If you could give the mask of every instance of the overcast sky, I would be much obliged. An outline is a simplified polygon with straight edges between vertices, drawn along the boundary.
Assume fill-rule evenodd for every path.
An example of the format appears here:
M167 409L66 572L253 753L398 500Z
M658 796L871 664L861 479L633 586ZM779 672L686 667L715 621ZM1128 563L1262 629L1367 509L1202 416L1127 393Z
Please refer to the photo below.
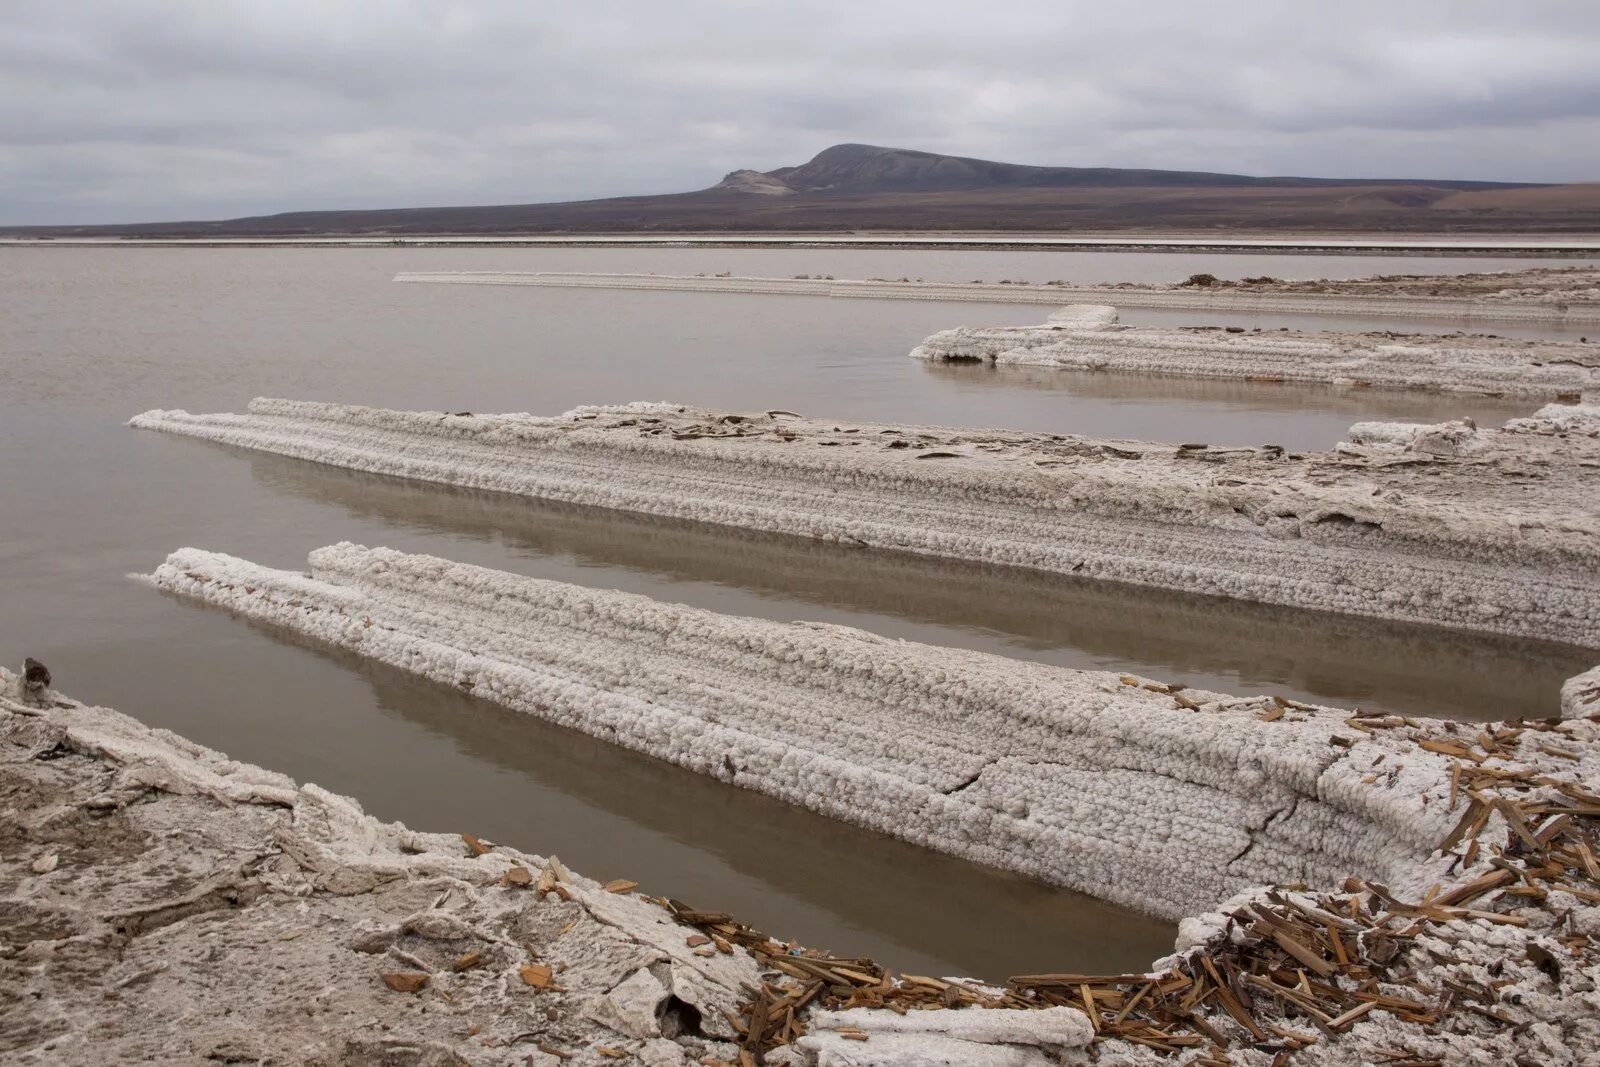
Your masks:
M0 5L0 223L133 221L224 217L300 209L530 202L702 188L734 168L770 169L803 161L831 143L855 141L1038 164L1221 170L1258 174L1576 181L1600 179L1600 2L1593 0L1238 2L942 2L510 2L274 0L4 0Z

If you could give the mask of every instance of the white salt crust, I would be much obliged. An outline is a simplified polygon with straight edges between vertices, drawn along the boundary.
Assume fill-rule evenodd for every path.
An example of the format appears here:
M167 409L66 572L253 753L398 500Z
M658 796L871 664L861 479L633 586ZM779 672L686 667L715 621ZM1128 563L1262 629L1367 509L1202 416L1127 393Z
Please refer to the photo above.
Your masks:
M702 956L659 908L629 894L614 894L558 863L499 845L476 857L457 834L424 834L368 817L357 802L241 762L106 708L85 707L51 690L37 699L0 667L0 782L14 801L0 815L24 847L0 855L12 966L0 966L0 1020L17 1063L249 1061L342 1065L560 1063L549 1047L598 1065L601 1045L653 1067L737 1058L727 1020L761 975L743 948ZM1500 901L1495 908L1523 917L1525 928L1465 919L1433 924L1390 967L1419 984L1391 990L1404 997L1447 995L1449 982L1494 986L1504 1024L1473 1024L1458 1011L1450 1032L1403 1022L1379 1009L1292 1057L1313 1067L1390 1061L1396 1048L1452 1065L1523 1062L1562 1067L1588 1065L1600 1043L1600 975L1591 953L1570 960L1560 937L1600 934L1600 908L1557 889L1545 900ZM1115 1039L1090 1046L1087 1018L1061 1006L1045 1010L803 1011L807 1035L766 1060L798 1067L1056 1067L1098 1064L1150 1067L1192 1063L1203 1047L1170 1057ZM1227 912L1267 897L1256 888L1182 924L1179 949L1236 936ZM1232 1041L1231 1061L1256 1067L1273 1063L1212 999L1196 1009ZM1594 779L1599 721L1572 725L1561 744L1584 750L1579 766L1556 772L1568 780ZM421 966L432 970L427 993L388 992L378 975ZM569 901L508 884L515 866L560 880ZM560 990L531 991L516 973L525 961L558 965ZM697 1007L703 1036L673 1035L665 1024L674 998ZM1251 1008L1257 1021L1311 1030L1258 997ZM1532 946L1566 960L1554 977L1534 964ZM450 964L471 950L481 966L458 972ZM1490 868L1481 864L1455 875L1465 881ZM1296 892L1295 903L1315 910L1315 897Z
M106 708L85 706L51 691L42 705L20 692L19 678L0 668L0 817L9 845L0 855L0 1045L7 1065L268 1063L344 1067L559 1063L541 1047L581 1053L580 1063L605 1063L593 1046L617 1047L632 1063L685 1065L738 1056L731 1016L760 980L758 964L743 949L700 955L662 908L636 895L612 892L548 859L499 845L477 855L459 833L423 833L372 818L357 801L249 764ZM697 1009L699 1034L676 1034L663 1018L674 998ZM392 992L380 976L388 972L427 972L426 992ZM556 989L534 990L518 974L523 964L558 968ZM561 894L542 894L506 880L514 870L561 881Z
M1568 680L1562 687L1560 697L1562 718L1577 719L1600 714L1600 665Z
M1446 758L1348 728L1345 712L1296 706L1274 722L1257 717L1277 707L1272 700L1183 691L1188 710L1172 695L1091 673L894 640L832 625L772 623L346 543L313 551L309 577L195 549L175 551L152 577L156 585L402 668L541 718L824 814L935 849L1174 919L1204 910L1246 887L1266 883L1332 884L1354 872L1406 887L1425 876L1421 862L1460 816L1449 811Z
M1213 312L1262 312L1399 317L1427 319L1568 323L1600 322L1600 302L1581 298L1558 302L1536 294L1521 298L1496 294L1493 298L1354 295L1289 292L1245 292L1220 289L921 282L879 280L693 276L650 274L533 272L400 272L395 282L717 292L739 294L781 294L831 297L1058 305L1075 302L1097 302L1113 297L1120 306L1183 309Z
M1190 378L1293 381L1340 386L1489 394L1554 400L1600 387L1600 346L1570 342L1531 341L1475 336L1397 336L1392 333L1284 332L1228 332L1222 329L1118 326L1114 309L1096 304L1066 307L1041 326L948 329L931 335L909 353L914 358L939 362L976 362Z
M661 403L582 408L557 417L406 412L342 405L257 398L243 415L150 410L130 424L375 473L733 526L1276 604L1600 647L1600 418L1595 404L1552 405L1503 429L1363 423L1350 441L1327 453L1284 455L1281 449L1159 445L1037 433L823 422L776 412L743 416Z

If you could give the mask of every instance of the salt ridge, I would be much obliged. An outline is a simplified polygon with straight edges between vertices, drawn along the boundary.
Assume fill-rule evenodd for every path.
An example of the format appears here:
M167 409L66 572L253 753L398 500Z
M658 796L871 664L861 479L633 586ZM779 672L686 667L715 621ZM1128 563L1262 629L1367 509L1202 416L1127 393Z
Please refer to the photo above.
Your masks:
M1354 871L1406 887L1423 876L1418 862L1451 828L1445 759L1352 730L1346 712L1186 690L1174 694L1158 683L887 639L843 627L726 616L638 596L528 578L430 557L344 543L312 552L309 575L265 568L223 554L182 548L153 572L155 585L472 692L481 697L722 780L915 843L1171 918L1195 914L1253 884L1303 882L1328 885ZM1374 783L1363 780L1389 759Z
M1553 405L1497 430L1449 424L1360 423L1349 441L1326 453L1285 455L1282 449L1161 445L1050 434L817 421L779 412L740 415L659 403L583 408L555 417L399 411L259 398L241 415L155 410L136 416L130 424L375 473L739 527L1360 616L1381 617L1600 647L1600 507L1593 492L1594 469L1600 466L1600 405Z
M973 362L1193 378L1290 381L1344 386L1490 394L1551 400L1600 388L1600 350L1588 344L1468 336L1397 336L1392 333L1227 332L1220 329L1118 326L1114 309L1094 304L1064 307L1041 326L948 329L929 336L909 354L914 358L937 362Z

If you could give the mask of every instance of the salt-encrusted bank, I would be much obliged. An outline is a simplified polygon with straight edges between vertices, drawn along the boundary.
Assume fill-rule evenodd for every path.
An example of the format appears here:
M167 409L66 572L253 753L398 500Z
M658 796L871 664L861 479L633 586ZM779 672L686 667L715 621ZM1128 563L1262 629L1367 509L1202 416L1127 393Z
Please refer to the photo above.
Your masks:
M657 403L581 409L556 417L400 411L258 398L244 415L151 411L130 420L136 425L370 472L783 533L1355 615L1383 617L1600 647L1600 421L1594 404L1550 407L1500 428L1367 423L1353 439L1326 453L1285 454L1282 448L1168 445L1036 433L823 422L779 411L742 415Z
M549 860L454 833L419 833L366 816L358 802L253 766L104 708L85 706L51 691L42 703L15 693L16 677L0 670L0 981L0 1058L9 1064L272 1063L359 1067L528 1063L602 1063L607 1048L645 1065L696 1064L708 1056L735 1060L737 1032L728 1021L760 977L748 953L698 950L662 909L630 893L613 893Z
M1600 866L1594 860L1600 720L1486 726L1474 736L1446 723L1380 717L1350 720L1346 732L1378 740L1389 757L1359 783L1382 793L1403 759L1443 759L1454 825L1437 855L1417 854L1414 871L1441 873L1417 905L1401 888L1353 878L1341 890L1256 888L1182 923L1177 952L1142 975L1015 975L1002 986L890 974L868 960L831 957L767 938L726 915L633 894L630 881L598 885L548 860L469 835L417 833L364 815L356 802L251 766L105 709L87 707L0 671L0 831L11 845L0 854L0 1048L9 1063L270 1062L355 1065L729 1064L759 1058L793 1067L1210 1063L1331 1065L1362 1062L1583 1064L1600 1042ZM1264 711L1288 735L1304 729L1298 708ZM1225 714L1172 708L1175 718Z
M732 617L626 594L528 578L418 555L342 544L312 552L309 577L191 548L175 552L152 576L159 587L302 633L586 733L827 815L949 853L1171 918L1183 917L1260 882L1331 884L1354 872L1397 886L1420 885L1418 860L1451 829L1448 764L1440 755L1402 749L1347 724L1348 713L1260 698L1237 698L878 637L849 628Z
M1321 292L1281 286L1239 287L1110 285L1072 286L1059 283L981 282L960 283L881 279L792 278L661 274L491 271L487 272L399 272L396 282L715 292L733 294L776 294L855 298L1037 304L1115 300L1120 306L1178 309L1213 312L1263 312L1324 315L1392 316L1406 318L1576 324L1600 321L1600 289L1563 291L1557 299L1544 290L1475 292L1470 295L1423 295L1413 292L1386 292L1349 283L1330 282ZM1506 286L1516 285L1516 274L1506 275Z
M1585 391L1600 388L1600 344L1517 340L1477 335L1408 335L1385 333L1292 332L1194 327L1135 327L1118 324L1114 309L1099 305L1074 305L1062 309L1040 326L948 329L932 335L911 351L911 357L932 361L978 362L1178 377L1316 383L1356 388L1369 387L1476 393L1541 399L1576 398Z

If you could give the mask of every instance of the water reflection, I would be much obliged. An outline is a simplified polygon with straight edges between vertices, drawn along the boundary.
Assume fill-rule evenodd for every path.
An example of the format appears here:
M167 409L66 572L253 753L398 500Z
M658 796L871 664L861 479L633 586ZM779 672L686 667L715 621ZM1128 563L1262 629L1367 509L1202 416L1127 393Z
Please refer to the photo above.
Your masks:
M1209 404L1253 412L1280 413L1329 412L1342 414L1351 421L1378 420L1435 422L1470 416L1481 425L1494 425L1529 414L1543 402L1535 400L1507 400L1468 394L1427 393L1372 389L1343 389L1306 383L1271 383L1075 370L1037 366L919 361L925 372L944 383L961 386L1058 391L1080 397L1117 402L1146 403L1152 402Z
M627 875L644 882L644 890L731 912L769 932L849 954L870 954L902 970L994 976L1066 968L1101 974L1141 969L1171 949L1173 925L1076 893L1059 890L859 829L548 723L271 625L244 619L252 629L366 682L381 714L405 730L366 729L359 742L361 759L385 767L388 787L366 785L363 801L417 828L470 832L561 859L593 876ZM221 609L168 595L169 600L203 614L227 614ZM436 743L419 743L418 731Z

